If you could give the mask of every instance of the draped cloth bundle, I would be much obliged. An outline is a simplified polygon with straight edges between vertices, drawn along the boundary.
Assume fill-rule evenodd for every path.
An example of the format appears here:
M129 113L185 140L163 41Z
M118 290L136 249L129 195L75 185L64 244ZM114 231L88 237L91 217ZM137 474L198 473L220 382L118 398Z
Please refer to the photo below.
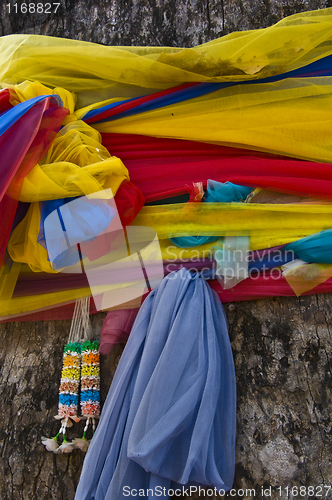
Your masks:
M130 489L143 490L147 498L147 489L166 488L166 494L161 498L168 498L167 490L193 484L211 486L227 491L233 484L235 456L236 395L234 365L224 312L219 300L204 280L183 269L167 276L151 293L142 305L120 361L104 406L99 424L86 456L75 500L102 500L125 499Z
M332 30L332 8L288 17L270 28L232 34L191 49L164 47L113 47L35 35L18 35L0 38L0 151L1 155L0 204L0 318L7 320L34 311L51 314L28 319L54 319L62 317L56 306L66 308L76 299L71 335L64 351L58 415L62 427L55 437L41 439L48 451L69 453L76 447L86 451L90 443L85 437L91 421L93 432L100 411L98 342L79 335L88 330L88 306L93 287L89 287L84 258L93 263L120 249L124 236L147 228L155 230L165 273L170 273L154 290L148 259L139 259L145 278L139 297L150 290L134 322L135 312L123 312L111 326L105 321L101 352L108 352L116 342L124 340L134 324L86 458L75 500L120 500L130 496L169 496L168 491L200 485L227 492L233 484L236 407L235 371L222 302L332 290L332 184L331 180ZM120 296L121 289L127 291L128 261L119 259L111 292ZM82 438L67 442L65 430L81 417L87 420ZM190 203L165 203L160 206L142 206L191 191ZM223 276L209 285L202 277L212 276L211 254ZM106 309L102 297L108 293L101 283L94 309ZM102 199L109 189L112 193L109 207L104 201L88 204L81 198ZM55 214L61 237L47 225ZM120 234L108 230L116 217ZM185 269L193 263L202 275ZM233 276L239 264L245 271ZM64 248L70 237L76 244ZM102 272L106 281L113 281L107 272Z
M0 111L0 142L2 182L0 188L0 216L3 230L0 237L0 317L4 321L35 311L34 319L45 318L45 310L50 309L47 319L57 318L55 308L92 294L86 276L62 277L58 273L66 273L69 261L53 261L50 256L59 242L49 240L44 230L46 217L78 198L111 189L122 226L138 225L156 228L165 267L173 260L175 267L215 255L215 247L226 249L229 244L219 238L234 238L247 253L283 245L304 263L291 270L281 269L289 260L280 262L278 279L269 274L261 284L260 275L252 276L248 265L243 274L228 282L235 285L232 300L252 299L258 296L287 295L330 290L331 268L331 176L332 150L330 142L332 89L332 8L293 15L268 28L230 34L194 48L156 47L107 47L85 42L33 35L14 35L0 38ZM103 204L84 210L85 204L77 201L77 218L70 227L72 231L94 241L110 221L111 214L101 210ZM194 197L190 207L178 204L142 208L145 203L181 195L200 183L200 199ZM211 183L234 183L241 192L225 199L215 188L211 197ZM226 251L219 252L218 270L235 269L239 260L225 259ZM264 192L253 197L253 203L243 203L246 193L255 188ZM230 295L220 286L218 291L222 301L227 301ZM65 256L75 255L74 263L78 260L75 246Z

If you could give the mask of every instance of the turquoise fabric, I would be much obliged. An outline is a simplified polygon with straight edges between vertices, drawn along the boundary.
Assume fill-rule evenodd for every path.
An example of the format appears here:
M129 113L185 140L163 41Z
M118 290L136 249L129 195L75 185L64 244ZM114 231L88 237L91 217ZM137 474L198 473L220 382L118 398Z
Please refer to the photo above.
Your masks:
M306 262L315 263L332 263L332 228L324 231L311 235L288 244L284 248L284 250L290 250L294 252L298 258Z
M254 188L234 184L230 182L223 183L209 179L207 183L207 190L205 198L205 202L222 202L220 203L238 202L245 199L252 190ZM183 248L189 248L216 241L219 239L219 236L213 236L209 237L205 236L189 236L187 237L182 237L170 238L170 241L178 247Z

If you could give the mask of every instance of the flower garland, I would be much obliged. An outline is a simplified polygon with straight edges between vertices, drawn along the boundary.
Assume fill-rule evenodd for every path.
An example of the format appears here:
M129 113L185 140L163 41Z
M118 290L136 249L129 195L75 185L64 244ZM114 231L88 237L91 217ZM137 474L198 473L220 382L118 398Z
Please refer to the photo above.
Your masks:
M56 436L50 438L42 437L42 444L44 444L47 450L56 453L67 453L71 452L73 448L73 444L67 441L66 436L66 428L72 426L71 419L77 422L81 419L77 416L78 410L80 374L81 368L81 344L78 342L69 342L64 346L62 370L59 393L58 414L54 417L63 421L60 429ZM62 433L62 444L59 445L58 440Z
M60 384L59 397L58 416L62 418L69 417L76 417L78 412L79 392L80 375L81 353L81 345L77 342L73 343L69 343L64 346L63 362L63 366Z
M69 453L75 448L87 451L90 441L85 438L91 420L93 435L96 427L95 419L100 416L100 373L99 340L90 341L86 338L90 331L88 311L88 299L81 299L76 302L68 342L64 347L62 370L59 393L58 415L54 417L61 420L61 427L56 436L49 438L45 437L41 439L47 450L56 453ZM66 428L73 426L72 421L77 422L85 418L87 419L82 438L77 438L70 442L66 439ZM79 393L82 418L78 417ZM82 329L84 330L84 339L78 338ZM62 437L62 445L58 441Z
M81 357L82 355L81 380L81 399L80 403L82 416L89 418L99 417L100 413L100 369L99 364L100 358L98 350L99 348L99 340L87 341L82 344Z
M95 419L100 417L100 358L98 350L99 348L99 340L92 341L88 340L81 344L81 386L80 401L82 417L88 418L84 429L82 438L74 440L74 446L86 452L90 442L86 439L86 435L91 419L92 421L92 435L95 431Z

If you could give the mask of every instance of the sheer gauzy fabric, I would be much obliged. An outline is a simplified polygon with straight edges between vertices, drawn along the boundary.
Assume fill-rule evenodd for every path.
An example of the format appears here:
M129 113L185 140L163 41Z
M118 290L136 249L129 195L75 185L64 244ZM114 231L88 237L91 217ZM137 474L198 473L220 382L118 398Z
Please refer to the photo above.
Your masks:
M29 79L49 86L62 87L76 93L78 97L78 108L110 98L137 97L188 82L222 82L245 81L283 73L300 68L332 54L332 16L330 8L316 11L301 13L282 20L274 26L261 30L234 33L191 49L168 47L107 47L85 42L33 35L10 35L1 39L0 48L0 80L16 84ZM34 65L30 66L33 58Z
M216 91L206 96L139 114L115 120L94 124L96 129L104 133L139 133L145 135L209 142L246 148L320 162L332 162L332 153L328 132L331 126L331 118L329 112L332 101L332 77L318 77L319 83L313 79L293 79L272 83L240 85Z
M51 262L43 227L46 215L58 203L64 205L75 198L112 188L122 225L148 226L157 229L163 261L193 261L212 257L219 237L250 237L249 250L254 251L281 245L297 244L288 248L308 263L330 264L329 246L332 152L330 137L332 86L332 8L294 15L266 29L231 34L191 49L164 47L106 47L91 43L34 35L11 35L0 39L0 79L3 89L0 93L0 148L2 153L0 255L2 260L0 291L0 314L2 319L39 310L44 318L45 310L91 294L86 278L73 278L71 289L67 280L56 279L57 270ZM256 196L256 203L240 203L235 199L202 200L202 208L176 204L143 208L144 201L153 202L185 193L197 182L207 189L209 178L216 182L231 182L247 192L258 187L273 194ZM293 293L288 284L298 280L308 281L319 288L330 279L328 267L304 267L281 278L279 288L268 279L263 294ZM254 278L250 276L234 289L234 297L256 298ZM292 291L307 290L307 285L301 281ZM39 290L36 285L39 279L44 284ZM37 272L45 278L31 278ZM222 301L228 295L220 290ZM285 198L285 193L299 198Z
M124 488L147 489L180 487L189 484L197 484L229 490L233 482L235 457L234 453L236 414L236 397L234 368L224 311L218 299L205 281L184 269L167 277L151 292L141 308L120 361L101 415L101 419L86 456L75 500L109 500L126 498Z
M0 133L1 168L0 201L1 234L0 241L0 264L4 256L8 239L15 216L20 192L25 177L34 166L45 154L49 146L53 140L68 112L68 111L60 106L59 99L43 96L6 110L1 116ZM7 101L7 91L4 89L5 97L5 104ZM15 189L10 193L10 188L15 184Z

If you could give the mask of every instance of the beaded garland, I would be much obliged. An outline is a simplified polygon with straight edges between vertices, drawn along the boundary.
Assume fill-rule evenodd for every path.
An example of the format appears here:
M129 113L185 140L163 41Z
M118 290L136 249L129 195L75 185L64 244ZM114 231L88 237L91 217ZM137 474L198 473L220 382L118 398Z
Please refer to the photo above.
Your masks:
M64 346L63 362L63 366L60 384L59 395L58 415L64 418L69 417L77 416L78 412L79 392L80 375L81 355L81 346L79 342L70 342Z
M80 398L81 412L82 416L89 418L95 417L99 417L100 413L100 373L99 360L100 360L98 351L99 347L99 340L87 341L82 343L81 348L81 391Z
M90 441L86 439L86 433L91 422L92 426L92 434L94 434L96 424L95 420L100 414L100 373L99 340L88 340L91 331L89 320L89 298L76 301L68 343L64 346L62 370L59 393L58 414L54 417L61 420L61 427L56 436L50 438L42 437L42 442L47 450L57 454L62 453L69 453L75 448L87 451ZM87 419L82 438L77 438L70 442L66 438L66 429L72 426L72 421L78 422L82 419ZM79 398L82 418L78 416ZM62 434L62 445L58 444Z

